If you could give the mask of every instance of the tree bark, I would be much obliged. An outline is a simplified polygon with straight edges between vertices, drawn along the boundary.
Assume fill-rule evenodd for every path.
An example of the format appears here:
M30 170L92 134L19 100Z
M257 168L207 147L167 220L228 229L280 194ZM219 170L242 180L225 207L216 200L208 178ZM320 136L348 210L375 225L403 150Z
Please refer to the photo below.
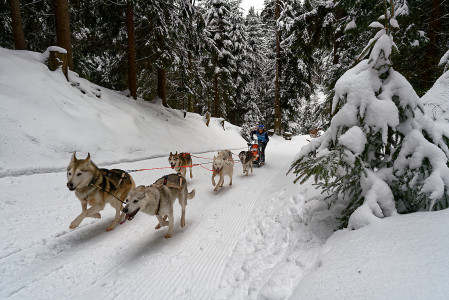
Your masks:
M20 4L20 0L10 0L11 17L12 21L13 36L15 48L17 50L26 50L26 45L24 33L23 28L23 23L21 15Z
M341 42L338 40L343 36L344 32L341 28L337 31L334 36L333 47L333 64L335 65L339 63L339 59L340 59L339 55L339 51ZM346 15L346 11L344 9L337 5L335 9L335 18L337 21L344 17Z
M437 67L440 58L439 47L440 36L442 33L443 24L442 23L442 19L443 15L440 0L432 0L431 3L430 15L428 35L429 41L427 45L425 58L424 60L425 70L423 78L423 88L426 90L430 88L433 84L435 80Z
M162 100L162 104L164 107L168 107L167 101L166 82L166 74L165 69L161 68L158 68L157 72L158 84L157 93L158 97Z
M71 40L70 23L68 3L68 0L54 0L55 14L56 33L57 39L57 45L67 50L67 59L68 67L73 71L73 61Z
M128 85L131 97L133 97L133 99L137 99L137 74L136 70L135 51L135 33L133 15L134 17L132 0L127 0L127 22L128 44Z
M193 112L193 98L190 90L188 94L188 112ZM192 55L190 51L188 52L189 68L190 73L192 73Z
M279 5L280 0L276 0L275 12L276 18L276 66L275 89L275 109L274 130L277 135L281 135L281 115L280 94L280 86L279 82L280 70L280 34L277 22L280 16L280 3Z
M218 84L218 74L214 74L214 99L213 116L215 117L219 117L219 109L218 111L219 105L219 101Z

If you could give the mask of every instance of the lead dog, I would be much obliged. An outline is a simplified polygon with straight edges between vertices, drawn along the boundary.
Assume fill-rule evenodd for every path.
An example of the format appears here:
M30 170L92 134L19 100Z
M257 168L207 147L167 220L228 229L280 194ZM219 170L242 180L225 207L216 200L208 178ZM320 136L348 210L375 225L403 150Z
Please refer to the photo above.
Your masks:
M90 152L86 159L77 159L75 151L67 168L67 186L70 191L75 191L75 194L81 203L82 211L80 215L74 219L69 228L73 229L79 226L83 219L87 217L97 218L101 218L100 211L104 209L107 202L117 211L115 217L110 225L106 229L106 231L113 230L120 218L122 203L131 188L136 186L130 174L122 170L114 169L115 170L100 169L90 160ZM88 203L91 207L87 208Z
M228 150L224 150L217 153L219 154L213 158L213 166L212 181L212 185L215 186L214 191L217 191L219 187L222 187L224 182L224 175L228 175L230 179L230 185L232 185L232 181L234 162L232 158L232 153ZM220 174L220 178L217 185L215 182L215 176Z
M175 154L174 155L171 151L168 160L170 165L172 169L175 169L175 171L180 172L185 179L186 177L186 171L188 165L190 168L190 178L193 178L192 173L192 166L193 164L192 159L190 153L179 153L178 155L177 150Z
M177 197L182 209L181 227L185 227L185 208L187 204L187 200L193 199L195 195L195 189L188 193L186 180L179 173L167 175L159 179L153 184L149 186L139 186L130 190L126 198L123 211L126 215L126 220L132 220L139 211L141 211L147 214L156 216L159 222L155 229L158 229L164 226L169 226L168 231L164 238L170 238L173 234L174 217L173 212L173 204Z
M243 167L243 173L246 173L246 176L248 176L249 170L250 167L251 169L251 173L253 173L253 165L254 157L251 151L241 151L238 156L239 156L241 162Z

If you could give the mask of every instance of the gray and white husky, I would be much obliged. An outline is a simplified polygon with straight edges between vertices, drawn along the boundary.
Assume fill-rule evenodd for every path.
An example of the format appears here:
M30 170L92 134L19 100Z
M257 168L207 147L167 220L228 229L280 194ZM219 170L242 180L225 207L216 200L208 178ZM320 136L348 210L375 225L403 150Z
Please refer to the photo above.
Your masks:
M251 151L241 151L238 156L239 156L241 163L243 167L243 173L246 173L246 176L248 176L249 170L250 167L251 169L251 173L253 173L253 165L254 157Z
M149 186L139 186L130 190L125 201L125 206L122 211L126 214L126 220L132 220L139 211L141 211L147 214L156 216L159 222L159 224L154 228L157 229L168 225L168 231L164 238L170 238L173 234L174 217L173 212L173 204L177 197L182 209L181 227L185 227L185 209L187 204L187 200L193 199L195 195L195 188L188 194L187 186L187 182L183 176L179 174L169 174L159 179L153 184Z

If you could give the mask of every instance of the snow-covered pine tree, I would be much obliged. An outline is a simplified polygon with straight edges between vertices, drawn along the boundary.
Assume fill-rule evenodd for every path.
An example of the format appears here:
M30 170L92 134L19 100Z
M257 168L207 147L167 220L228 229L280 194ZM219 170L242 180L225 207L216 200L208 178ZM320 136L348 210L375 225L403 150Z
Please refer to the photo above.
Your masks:
M340 218L342 227L354 229L395 214L423 210L430 210L448 207L449 170L447 163L449 138L437 128L431 118L423 113L422 103L410 84L404 77L392 68L391 54L395 46L390 30L398 21L389 17L395 15L390 6L385 17L386 26L379 31L364 50L361 58L368 57L349 70L336 82L332 108L334 110L340 102L341 108L332 118L330 126L323 135L302 148L291 168L302 182L312 177L326 195L325 200L330 205L338 203L346 205ZM380 23L374 22L370 27L378 27Z

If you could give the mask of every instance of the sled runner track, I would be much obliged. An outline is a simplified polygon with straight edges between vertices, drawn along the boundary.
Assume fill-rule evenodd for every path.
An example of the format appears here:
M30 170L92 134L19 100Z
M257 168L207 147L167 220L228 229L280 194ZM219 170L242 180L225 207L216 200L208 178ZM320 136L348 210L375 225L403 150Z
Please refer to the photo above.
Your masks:
M189 298L196 299L208 299L211 295L209 290L217 290L227 260L231 254L240 235L257 200L264 189L249 189L244 187L253 185L257 180L257 186L265 186L271 179L271 175L244 177L240 174L241 170L236 169L237 179L232 187L228 185L229 180L225 180L225 186L217 193L213 192L213 188L210 182L210 173L205 170L195 178L201 177L201 182L195 182L197 193L207 194L206 199L194 199L188 201L186 217L187 224L184 229L179 229L179 220L176 220L174 236L167 242L170 246L166 253L166 263L161 271L152 272L148 277L143 276L140 282L115 290L102 289L101 297L106 298L116 297L121 300L133 294L152 299L168 299L179 293ZM96 283L90 294L96 294L101 288L103 283L108 282L117 274L108 274ZM133 274L143 273L149 266L145 264L141 266L132 264ZM160 261L155 261L147 263L158 265ZM151 228L150 234L156 232ZM143 218L149 218L149 216L139 216ZM156 234L161 238L161 232ZM203 209L195 206L201 205ZM221 193L224 198L219 197Z
M230 261L233 255L243 253L240 244L245 240L248 233L247 227L259 202L273 193L273 189L280 184L272 185L284 173L290 162L288 157L278 155L278 159L247 176L243 175L241 165L234 167L233 185L229 187L229 179L225 178L224 186L215 193L211 181L211 172L202 168L196 168L192 178L187 178L188 190L196 189L196 196L188 202L186 209L186 227L180 228L181 209L177 199L174 204L175 225L172 238L166 240L167 226L155 231L157 218L139 212L134 220L128 221L107 233L105 229L116 213L110 206L106 206L99 219L86 219L77 229L69 230L70 222L81 208L74 195L67 189L65 172L49 174L0 179L4 200L0 208L19 213L10 214L0 222L4 229L3 238L20 232L22 238L13 240L0 249L0 253L4 258L0 260L0 298L23 299L32 296L36 299L43 299L50 294L56 298L72 298L127 299L136 297L150 299L215 299L221 297L223 276L231 271L236 261ZM132 173L137 184L148 185L167 173L166 169ZM140 162L119 166L125 169L135 169L147 166L167 166L167 157L162 157L145 162L143 166ZM213 158L214 152L199 156ZM25 206L21 203L32 203L40 204L36 206ZM9 195L11 190L16 190L13 197ZM231 282L228 286L239 286ZM53 193L44 193L50 189Z

